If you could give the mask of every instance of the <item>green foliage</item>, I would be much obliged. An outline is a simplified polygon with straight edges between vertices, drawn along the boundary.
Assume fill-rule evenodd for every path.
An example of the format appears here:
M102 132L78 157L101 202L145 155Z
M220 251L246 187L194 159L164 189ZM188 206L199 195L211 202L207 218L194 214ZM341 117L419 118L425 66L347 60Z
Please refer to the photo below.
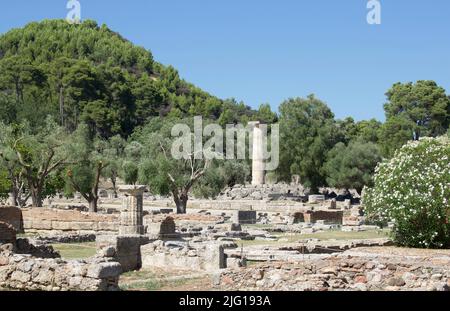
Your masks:
M366 142L378 143L379 139L379 134L382 123L374 119L366 121L355 122L353 118L349 117L345 119L336 121L336 125L341 133L342 137L342 141L348 144L350 141L359 140Z
M365 190L363 201L369 219L386 222L392 221L396 224L392 235L399 245L410 247L429 248L442 248L450 246L450 189L449 185L450 177L450 141L448 137L443 136L438 138L424 138L419 141L410 142L395 153L393 158L384 162L377 167L374 179L374 186Z
M199 198L209 198L213 199L219 195L222 190L227 187L231 187L237 184L245 184L250 176L250 167L245 161L229 160L215 160L206 172L204 176L195 186L193 190L195 196Z
M382 135L385 154L391 157L395 150L399 148L409 140L413 139L416 140L422 137L435 137L445 134L450 124L450 99L446 94L444 89L440 87L433 81L419 81L416 83L397 83L387 92L388 102L384 105L387 121L383 128Z
M105 176L105 169L110 165L110 161L114 161L115 148L120 148L120 140L115 139L111 139L114 144L95 135L93 135L86 124L81 124L78 128L72 135L70 145L68 146L70 163L66 167L66 183L67 185L66 192L70 193L77 190L90 204L90 212L97 212L98 191L100 178Z
M70 24L63 20L46 20L28 24L23 28L11 30L0 37L0 118L6 122L20 122L28 120L32 128L38 127L41 121L50 115L68 130L74 131L81 122L87 123L91 129L105 139L118 134L125 137L131 134L136 126L143 125L149 117L170 115L180 117L199 115L213 119L246 121L248 117L257 113L243 104L237 104L233 100L223 101L205 92L181 79L177 71L172 67L166 67L154 61L151 53L143 48L135 46L104 25L100 27L93 21L86 21L80 24ZM270 112L265 109L261 113L270 119Z
M324 166L324 170L327 177L327 182L329 186L340 188L355 189L360 193L365 186L372 186L372 178L376 165L382 160L378 146L375 144L370 142L366 143L358 140L352 142L347 146L343 143L338 143L328 154L327 161Z
M143 147L140 168L140 182L150 185L151 190L164 195L169 193L172 189L172 187L181 188L189 182L191 175L191 169L188 165L185 160L176 160L171 155L172 142L174 141L171 135L172 127L176 124L185 122L192 125L192 120L176 120L178 119L165 120L158 118L154 118L142 130L138 137L132 137L138 139L136 142L140 143ZM174 180L173 183L168 175L171 175Z
M0 201L8 198L10 190L11 190L12 186L12 184L9 178L8 172L5 170L0 168Z
M138 177L139 172L137 163L133 161L124 161L122 165L123 177L124 180L126 184L130 184L133 185L137 183Z
M326 154L334 145L339 139L334 120L334 116L330 109L321 101L311 95L306 99L298 98L289 100L281 104L280 109L280 165L278 171L279 176L286 181L290 181L291 176L295 174L299 175L303 184L308 187L311 187L313 192L320 186L326 185L326 176L323 174L322 167L326 159Z
M26 182L26 188L30 191L34 206L41 206L44 198L55 194L58 189L62 186L58 179L57 172L64 164L67 157L65 146L67 143L67 136L62 127L58 126L51 118L47 118L36 132L32 130L27 122L17 125L8 125L0 124L0 148L1 166L8 171L9 178L13 185L13 192L17 192L20 189L24 190L21 184Z
M129 149L137 150L141 157L139 164L139 182L148 185L152 192L163 195L172 194L172 195L180 213L184 213L191 190L198 196L207 197L215 197L227 183L242 181L248 174L245 164L227 164L228 161L211 161L204 159L195 159L190 150L182 150L187 158L175 159L171 153L174 141L178 139L172 137L171 132L174 124L184 124L190 129L190 133L184 133L187 140L193 142L193 119L156 118L150 120L146 126L140 129L132 136L134 147ZM209 120L203 120L203 126L209 124Z

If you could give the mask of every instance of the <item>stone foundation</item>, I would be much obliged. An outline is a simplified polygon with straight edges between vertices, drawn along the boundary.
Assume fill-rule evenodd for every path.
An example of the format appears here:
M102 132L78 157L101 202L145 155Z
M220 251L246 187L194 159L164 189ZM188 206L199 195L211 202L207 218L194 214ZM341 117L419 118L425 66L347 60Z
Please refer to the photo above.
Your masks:
M141 236L113 236L97 236L96 242L97 248L101 251L114 253L111 256L120 263L124 272L126 272L140 269L142 265L141 256L141 245L149 242L148 238Z
M120 263L112 262L105 259L96 258L87 262L81 261L64 261L60 259L39 259L28 256L15 254L8 252L2 252L0 255L0 288L17 290L38 291L99 291L118 290L118 282L121 271Z
M344 212L342 211L330 211L320 210L318 211L307 211L304 215L304 221L307 223L315 223L318 221L322 221L327 224L342 224L343 222L343 218Z
M107 215L69 210L64 210L41 208L29 208L22 211L25 231L50 231L95 232L119 232L119 215Z
M307 258L298 263L286 262L265 263L245 269L233 269L223 272L217 284L217 289L224 290L261 291L389 291L411 291L415 290L446 291L450 290L450 271L448 267L449 261L438 264L428 261L409 259L402 257L394 258L378 256L369 256L353 253L345 253L341 255L329 255L325 257Z
M216 271L226 267L224 248L220 243L210 242L202 243L172 242L155 241L156 242L145 245L141 247L142 261L142 268L176 268L196 270L207 271Z

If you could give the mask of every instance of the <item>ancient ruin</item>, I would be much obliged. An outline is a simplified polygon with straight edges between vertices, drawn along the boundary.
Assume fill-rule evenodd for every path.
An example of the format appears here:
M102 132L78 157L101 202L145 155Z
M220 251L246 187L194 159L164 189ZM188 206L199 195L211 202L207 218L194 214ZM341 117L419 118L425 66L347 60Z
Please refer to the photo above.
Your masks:
M222 197L214 201L190 200L187 215L175 215L176 209L170 198L153 199L144 186L120 186L119 197L103 196L99 205L99 213L87 213L78 199L55 199L46 208L30 208L0 207L0 287L25 290L118 290L121 286L121 274L127 271L178 271L207 278L211 289L234 290L448 290L450 253L444 251L431 262L426 255L413 254L405 261L380 227L365 224L364 214L358 204L352 204L346 193L328 188L323 195L308 195L299 184L289 184L237 186L224 191ZM95 252L89 257L81 260L65 259L51 245L87 245L94 242ZM350 237L343 239L319 239L327 235L338 237L345 234ZM23 231L30 237L19 237Z

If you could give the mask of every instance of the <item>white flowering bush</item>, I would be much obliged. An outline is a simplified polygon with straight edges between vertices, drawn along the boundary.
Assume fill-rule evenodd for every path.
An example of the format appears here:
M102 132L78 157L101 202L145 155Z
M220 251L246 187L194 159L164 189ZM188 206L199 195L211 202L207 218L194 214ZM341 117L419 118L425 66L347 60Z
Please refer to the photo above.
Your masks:
M388 222L394 222L393 237L395 242L402 246L425 248L446 248L450 247L450 163L450 140L447 136L436 138L424 138L419 141L411 142L398 150L393 158L378 165L375 172L374 181L374 187L365 189L363 201L368 218L375 221Z

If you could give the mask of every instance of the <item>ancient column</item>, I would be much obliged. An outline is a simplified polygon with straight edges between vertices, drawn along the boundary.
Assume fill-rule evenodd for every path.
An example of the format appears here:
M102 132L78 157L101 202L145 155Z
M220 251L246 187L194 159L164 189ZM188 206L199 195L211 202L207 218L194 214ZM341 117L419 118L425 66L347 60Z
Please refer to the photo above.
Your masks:
M252 185L265 185L265 169L263 143L263 132L260 127L260 122L250 122L250 125L253 126L253 130L252 155L253 155L252 162Z
M143 186L121 186L119 189L120 192L124 194L122 206L121 217L119 231L120 235L144 235L143 216L143 194L147 187Z

